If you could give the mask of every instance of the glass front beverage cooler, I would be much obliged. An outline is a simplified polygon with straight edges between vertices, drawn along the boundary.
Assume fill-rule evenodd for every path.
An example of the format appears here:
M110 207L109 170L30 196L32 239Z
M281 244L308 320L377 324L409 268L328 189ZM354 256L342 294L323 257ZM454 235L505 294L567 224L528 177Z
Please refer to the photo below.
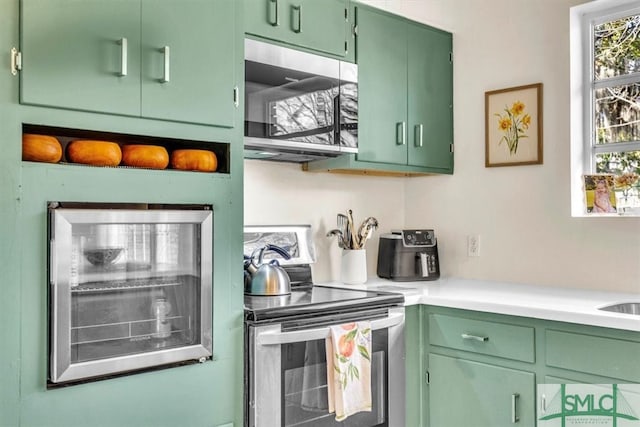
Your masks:
M106 204L51 202L48 207L49 217L49 280L50 358L49 385L91 380L138 370L204 360L212 356L212 260L213 214L211 205Z

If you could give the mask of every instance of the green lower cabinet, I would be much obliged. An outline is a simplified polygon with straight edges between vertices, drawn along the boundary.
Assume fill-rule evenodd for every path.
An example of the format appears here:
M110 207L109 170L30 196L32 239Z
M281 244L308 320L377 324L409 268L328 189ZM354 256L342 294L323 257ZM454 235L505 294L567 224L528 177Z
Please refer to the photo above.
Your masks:
M421 426L421 404L423 400L422 393L422 386L424 378L421 358L422 356L421 338L422 332L422 322L420 305L406 307L405 316L405 358L406 380L406 411L405 426Z
M347 43L350 38L347 33L349 27L348 22L349 0L244 0L245 33L274 41L339 57L344 57L347 53Z
M534 426L538 419L556 408L557 384L619 384L622 391L629 392L623 384L640 384L640 336L638 332L474 311L422 305L420 316L408 316L407 340L420 339L419 363L407 364L407 391L420 394L423 404L420 420L415 425L434 427L471 427ZM420 366L421 373L428 375L420 390L416 392L415 366ZM421 327L413 325L417 317ZM406 360L414 360L415 356L408 356ZM407 351L415 351L407 345Z
M640 383L640 341L623 340L589 334L575 333L558 330L549 329L545 331L546 351L546 362L547 366L618 379L616 382L629 382Z
M526 426L535 427L535 375L532 373L451 357L434 354L429 354L429 418L431 427L458 427L468 425L479 427Z

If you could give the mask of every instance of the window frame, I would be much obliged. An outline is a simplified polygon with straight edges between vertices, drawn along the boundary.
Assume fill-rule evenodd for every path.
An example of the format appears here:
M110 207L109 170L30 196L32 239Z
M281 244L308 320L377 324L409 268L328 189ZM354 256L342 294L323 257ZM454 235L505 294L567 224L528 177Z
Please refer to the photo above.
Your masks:
M570 8L570 91L571 111L570 115L571 141L571 212L574 217L591 216L585 213L584 204L582 175L594 173L596 169L596 154L607 152L620 152L632 150L640 150L640 141L596 145L595 136L595 91L599 88L629 83L640 83L640 73L617 76L599 81L594 81L594 59L593 38L594 26L634 14L640 14L640 7L637 0L596 0Z
M594 48L594 27L598 25L629 16L640 14L640 6L625 5L601 10L583 15L583 39L585 56L583 54L583 71L589 84L584 85L583 99L589 102L584 101L585 117L585 135L589 135L585 140L586 147L585 170L596 174L596 155L600 153L622 152L632 150L640 150L640 141L629 141L605 144L597 144L595 124L595 92L599 89L633 83L640 83L640 72L611 77L601 80L596 80L594 74L595 53Z

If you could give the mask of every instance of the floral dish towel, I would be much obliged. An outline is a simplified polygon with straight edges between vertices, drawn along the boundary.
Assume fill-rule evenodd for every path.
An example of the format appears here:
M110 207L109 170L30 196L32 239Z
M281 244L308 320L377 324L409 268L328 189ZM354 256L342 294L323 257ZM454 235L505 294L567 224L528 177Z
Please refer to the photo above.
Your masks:
M326 340L327 366L328 402L330 413L336 412L336 421L342 421L352 414L363 411L371 411L371 327L369 321L364 321L338 325L330 326L330 335Z

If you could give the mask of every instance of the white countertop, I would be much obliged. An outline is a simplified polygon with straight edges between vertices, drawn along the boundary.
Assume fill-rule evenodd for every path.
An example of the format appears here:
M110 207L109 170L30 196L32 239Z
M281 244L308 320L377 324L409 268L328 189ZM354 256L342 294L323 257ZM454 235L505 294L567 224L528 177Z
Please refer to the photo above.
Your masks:
M405 282L394 282L376 277L370 279L363 285L348 285L340 282L318 283L318 285L358 289L371 289L402 293L405 297L405 305L421 304L527 317L635 331L640 331L640 316L636 315L598 310L599 307L622 302L640 302L640 293L620 293L516 284L478 280L450 278L443 278L433 281Z

